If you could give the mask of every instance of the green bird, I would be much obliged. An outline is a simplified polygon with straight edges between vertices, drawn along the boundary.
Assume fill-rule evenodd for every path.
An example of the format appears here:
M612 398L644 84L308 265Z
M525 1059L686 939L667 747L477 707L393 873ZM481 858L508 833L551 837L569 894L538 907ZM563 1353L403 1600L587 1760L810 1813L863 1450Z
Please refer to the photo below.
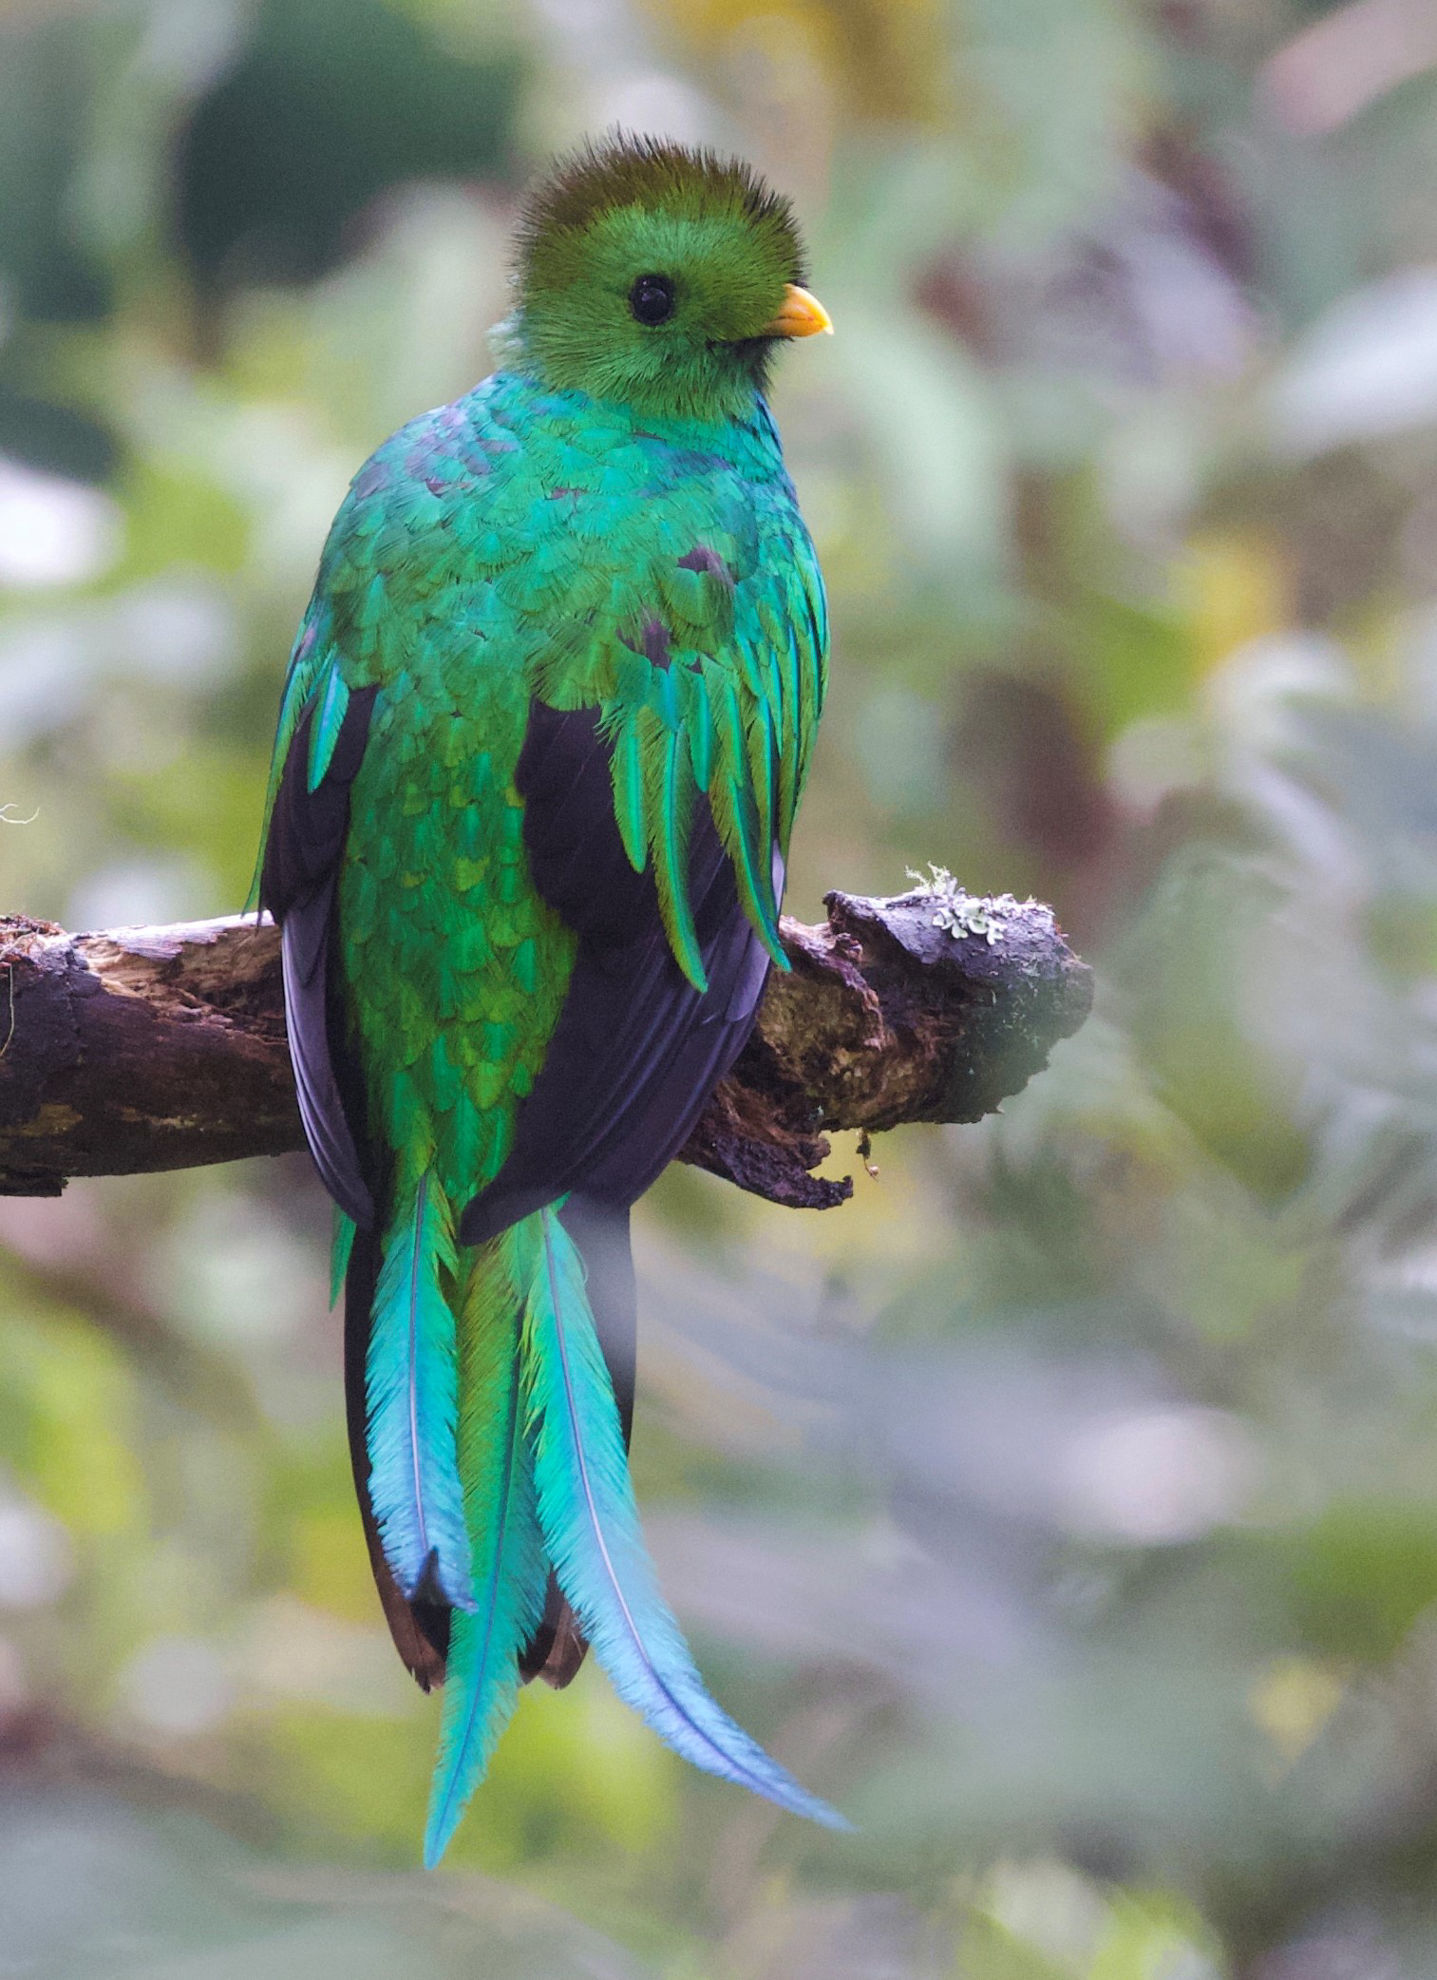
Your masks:
M567 1684L591 1643L618 1691L678 1753L797 1812L840 1825L713 1702L659 1590L638 1523L626 1459L634 1390L635 1306L628 1209L676 1154L750 1032L769 968L788 968L777 927L787 851L826 687L828 635L823 585L763 393L777 342L832 328L802 283L802 247L789 206L744 166L663 142L618 137L564 162L530 199L517 235L516 308L502 329L504 366L463 397L402 427L361 467L333 524L289 665L271 775L257 892L280 926L290 1049L308 1144L336 1207L335 1285L344 1284L346 1390L354 1476L380 1600L400 1655L424 1689L448 1678L424 1856L438 1862L528 1678Z

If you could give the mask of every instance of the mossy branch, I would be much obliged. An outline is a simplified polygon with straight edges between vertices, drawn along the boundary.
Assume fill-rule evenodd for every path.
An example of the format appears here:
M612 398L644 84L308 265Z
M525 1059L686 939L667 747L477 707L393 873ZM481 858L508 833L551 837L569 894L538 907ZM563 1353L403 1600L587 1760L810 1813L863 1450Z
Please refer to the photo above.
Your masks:
M833 1129L876 1131L910 1121L961 1122L979 1120L1044 1066L1053 1043L1077 1030L1091 1006L1091 973L1067 946L1050 910L1036 903L969 898L940 870L933 883L887 901L830 893L825 925L782 924L792 971L771 976L755 1034L701 1119L682 1157L779 1203L818 1209L844 1200L852 1183L814 1177ZM286 1152L303 1146L286 1047L277 931L267 922L243 917L78 935L20 916L0 918L0 1194L56 1195L69 1177L162 1170Z

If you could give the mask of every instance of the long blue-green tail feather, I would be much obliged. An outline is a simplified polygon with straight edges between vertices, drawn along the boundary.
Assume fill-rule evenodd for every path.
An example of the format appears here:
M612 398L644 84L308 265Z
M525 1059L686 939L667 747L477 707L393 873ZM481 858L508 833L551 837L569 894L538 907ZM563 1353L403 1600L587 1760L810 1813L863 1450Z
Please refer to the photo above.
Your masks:
M536 1512L530 1454L525 1440L519 1362L519 1294L506 1264L511 1242L507 1233L472 1254L462 1310L458 1441L472 1556L475 1609L452 1616L440 1740L425 1838L425 1864L432 1869L441 1859L518 1699L520 1651L540 1623L548 1571Z
M587 1297L582 1259L552 1207L526 1218L512 1233L523 1292L523 1371L527 1435L532 1453L539 1522L557 1577L617 1691L678 1753L703 1769L738 1783L784 1807L835 1828L847 1828L846 1820L791 1779L708 1695L674 1617L661 1598L638 1522L617 1409Z
M441 1601L461 1610L473 1608L469 1549L456 1449L457 1359L455 1322L440 1277L453 1273L456 1255L450 1209L436 1178L427 1174L408 1197L386 1236L366 1361L366 1393L371 1501L386 1559L404 1595Z

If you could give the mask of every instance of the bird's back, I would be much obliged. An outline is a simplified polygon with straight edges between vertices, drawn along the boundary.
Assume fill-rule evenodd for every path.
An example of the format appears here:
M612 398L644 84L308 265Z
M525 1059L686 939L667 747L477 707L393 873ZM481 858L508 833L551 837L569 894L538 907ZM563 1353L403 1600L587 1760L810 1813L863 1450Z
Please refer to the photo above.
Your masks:
M569 784L556 790L553 765L523 792L517 780L526 740L546 713L637 714L636 726L688 741L701 684L715 701L741 692L776 624L813 619L811 588L794 586L795 552L808 546L767 414L727 431L639 422L627 413L502 372L462 399L401 428L360 471L327 545L305 638L330 653L350 692L375 687L369 745L351 790L349 830L339 877L337 980L345 1019L365 1068L367 1129L412 1166L435 1160L457 1204L497 1178L563 1010L584 927L589 951L631 940L653 896L653 936L668 949L654 880L641 886L625 850L607 737L591 732L569 748ZM686 852L714 838L705 803L689 777ZM805 742L818 710L802 702L793 727ZM711 946L722 916L711 899L705 921ZM564 891L564 847L572 846L575 876Z

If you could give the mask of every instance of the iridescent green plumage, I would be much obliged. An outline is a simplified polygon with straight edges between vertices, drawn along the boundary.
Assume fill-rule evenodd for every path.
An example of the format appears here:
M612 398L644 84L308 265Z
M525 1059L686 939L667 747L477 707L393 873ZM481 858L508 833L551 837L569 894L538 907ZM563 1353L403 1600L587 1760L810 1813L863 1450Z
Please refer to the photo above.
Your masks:
M743 171L663 146L622 145L581 157L537 196L522 236L520 305L507 332L512 362L469 394L399 430L364 465L335 521L290 667L276 747L261 895L283 924L292 1051L310 1143L338 1203L348 1271L356 1473L381 1592L401 1651L426 1683L449 1655L451 1684L428 1848L437 1857L512 1703L522 1651L558 1682L573 1673L555 1648L591 1634L621 1689L690 1757L811 1813L823 1813L711 1706L648 1579L621 1465L632 1367L624 1326L593 1302L569 1230L598 1215L626 1234L627 1205L669 1156L748 1031L767 959L786 968L777 928L783 866L824 690L827 640L822 584L759 386L799 257L788 211ZM548 1565L579 1623L540 1626Z

